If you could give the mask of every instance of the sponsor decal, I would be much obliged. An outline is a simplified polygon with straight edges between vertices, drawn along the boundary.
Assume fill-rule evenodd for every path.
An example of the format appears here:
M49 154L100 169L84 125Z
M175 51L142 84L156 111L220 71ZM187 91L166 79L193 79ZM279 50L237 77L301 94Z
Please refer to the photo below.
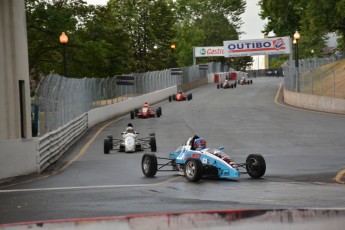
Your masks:
M228 170L225 170L222 172L223 176L230 176L230 175Z
M192 154L191 157L193 158L200 159L201 155L202 154Z

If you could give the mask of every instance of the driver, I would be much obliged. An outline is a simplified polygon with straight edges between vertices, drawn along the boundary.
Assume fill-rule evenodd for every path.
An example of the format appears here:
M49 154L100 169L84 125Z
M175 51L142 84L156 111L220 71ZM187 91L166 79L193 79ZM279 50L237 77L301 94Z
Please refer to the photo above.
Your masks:
M198 137L200 138L195 139L194 142L194 146L196 150L201 150L206 148L206 140L202 138Z
M143 106L143 107L148 108L149 106L149 105L146 101Z
M130 123L129 123L126 128L126 133L134 133L133 125Z

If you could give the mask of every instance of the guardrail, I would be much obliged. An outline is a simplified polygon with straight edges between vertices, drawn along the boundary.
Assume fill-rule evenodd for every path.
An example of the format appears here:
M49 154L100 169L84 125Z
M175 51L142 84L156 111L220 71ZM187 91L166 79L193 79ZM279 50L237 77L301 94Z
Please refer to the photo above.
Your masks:
M88 117L86 112L84 114L71 121L65 125L53 131L46 134L38 139L37 154L37 170L39 174L50 165L56 161L84 134L88 127Z

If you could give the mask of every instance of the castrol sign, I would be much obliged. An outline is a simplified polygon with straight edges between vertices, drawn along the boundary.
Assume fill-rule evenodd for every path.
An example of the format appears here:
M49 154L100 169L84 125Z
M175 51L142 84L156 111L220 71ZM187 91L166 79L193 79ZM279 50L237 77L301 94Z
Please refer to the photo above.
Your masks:
M274 38L259 39L247 40L237 40L225 41L223 42L224 46L224 56L227 57L250 56L256 55L275 54L284 54L291 53L290 37L276 37Z
M195 47L195 57L211 57L220 56L224 57L224 47L222 46L215 46L211 47Z

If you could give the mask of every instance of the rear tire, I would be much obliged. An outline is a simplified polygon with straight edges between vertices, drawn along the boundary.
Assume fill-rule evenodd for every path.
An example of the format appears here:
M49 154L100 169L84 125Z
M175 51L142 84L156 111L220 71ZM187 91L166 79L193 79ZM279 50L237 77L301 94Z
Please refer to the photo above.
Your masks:
M193 158L189 158L186 162L184 168L185 172L185 176L188 181L192 182L196 182L200 180L203 175L203 167L202 162L198 159Z
M130 113L130 118L133 119L134 119L135 115L135 113L136 112L132 111Z
M173 101L176 101L176 94L173 94L172 97Z
M168 99L170 103L172 100L172 96L168 96L170 97Z
M246 169L248 174L253 178L260 178L265 174L266 168L266 164L264 159L262 155L258 154L249 154L246 160Z
M156 158L155 154L144 154L142 158L142 164L141 162L142 167L142 171L145 176L148 177L153 177L156 175L157 171L157 156Z
M159 118L161 114L160 115L160 110L158 109L156 109L156 114L158 118Z
M217 89L221 88L220 87L218 83L217 85Z

